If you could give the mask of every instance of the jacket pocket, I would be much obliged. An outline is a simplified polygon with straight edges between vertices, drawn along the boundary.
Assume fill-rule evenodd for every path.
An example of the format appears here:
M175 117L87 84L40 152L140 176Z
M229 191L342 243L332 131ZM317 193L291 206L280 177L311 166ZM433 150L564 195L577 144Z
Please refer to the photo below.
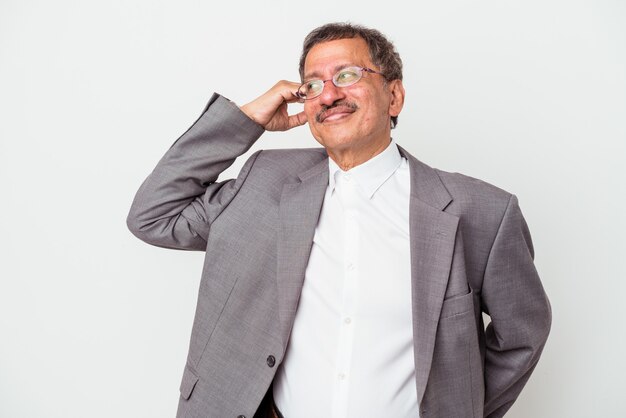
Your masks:
M195 386L199 379L197 375L192 371L188 365L185 367L180 387L180 394L183 399L188 400L192 393Z
M444 300L443 303L440 317L441 319L465 313L466 312L474 310L473 297L473 291L470 289L469 293L462 295L452 297Z

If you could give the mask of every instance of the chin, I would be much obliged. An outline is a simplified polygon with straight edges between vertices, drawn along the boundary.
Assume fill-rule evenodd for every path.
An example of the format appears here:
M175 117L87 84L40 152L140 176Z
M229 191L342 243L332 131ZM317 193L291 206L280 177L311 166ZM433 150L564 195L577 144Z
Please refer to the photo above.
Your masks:
M335 123L322 126L320 130L319 128L314 135L319 143L325 143L344 144L353 142L356 136L354 127L344 124Z
M336 151L344 150L352 148L357 143L356 139L352 138L347 138L333 138L329 140L319 141L325 148Z

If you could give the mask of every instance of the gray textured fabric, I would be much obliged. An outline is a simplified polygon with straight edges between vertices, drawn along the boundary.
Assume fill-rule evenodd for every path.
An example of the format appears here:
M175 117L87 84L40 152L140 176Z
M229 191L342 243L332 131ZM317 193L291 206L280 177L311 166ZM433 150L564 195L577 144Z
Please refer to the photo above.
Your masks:
M128 228L142 240L161 247L206 251L189 351L181 385L178 418L254 417L282 360L290 334L328 178L327 155L323 149L268 150L255 153L246 163L236 179L217 182L218 175L249 149L264 131L228 100L215 94L198 120L174 143L139 189L127 220ZM402 155L408 158L411 174L410 228L414 341L417 392L421 417L501 417L510 408L535 367L548 335L551 321L550 306L533 263L533 246L515 196L477 179L432 169L401 149ZM483 332L482 311L489 313L492 323Z

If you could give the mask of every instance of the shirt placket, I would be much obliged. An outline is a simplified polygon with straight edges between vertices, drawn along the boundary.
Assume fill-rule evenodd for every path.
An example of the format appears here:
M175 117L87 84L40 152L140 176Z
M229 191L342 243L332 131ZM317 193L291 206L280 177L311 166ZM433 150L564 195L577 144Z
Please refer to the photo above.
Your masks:
M339 338L337 352L337 361L335 371L335 384L334 397L331 418L344 418L348 417L349 394L351 375L350 369L353 349L355 320L357 300L358 250L359 235L358 212L358 199L356 185L350 173L342 173L339 180L339 193L343 208L344 222L343 229L344 236L343 285L341 309L338 326L339 330Z

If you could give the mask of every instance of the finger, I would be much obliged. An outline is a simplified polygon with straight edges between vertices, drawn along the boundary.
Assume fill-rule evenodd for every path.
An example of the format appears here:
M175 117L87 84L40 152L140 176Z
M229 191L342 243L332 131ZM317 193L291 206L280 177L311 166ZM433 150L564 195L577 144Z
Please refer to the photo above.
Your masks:
M297 100L297 96L295 94L298 90L301 84L291 81L283 80L278 83L274 86L275 91L279 93L283 100L289 103L293 102Z
M304 125L307 121L307 119L304 111L303 111L296 114L292 115L289 116L288 121L288 129L291 129L295 127Z
M290 89L283 92L282 97L283 95L283 100L287 103L291 103L302 102L302 99L299 98L296 93L297 93L299 86L297 86L294 90Z

